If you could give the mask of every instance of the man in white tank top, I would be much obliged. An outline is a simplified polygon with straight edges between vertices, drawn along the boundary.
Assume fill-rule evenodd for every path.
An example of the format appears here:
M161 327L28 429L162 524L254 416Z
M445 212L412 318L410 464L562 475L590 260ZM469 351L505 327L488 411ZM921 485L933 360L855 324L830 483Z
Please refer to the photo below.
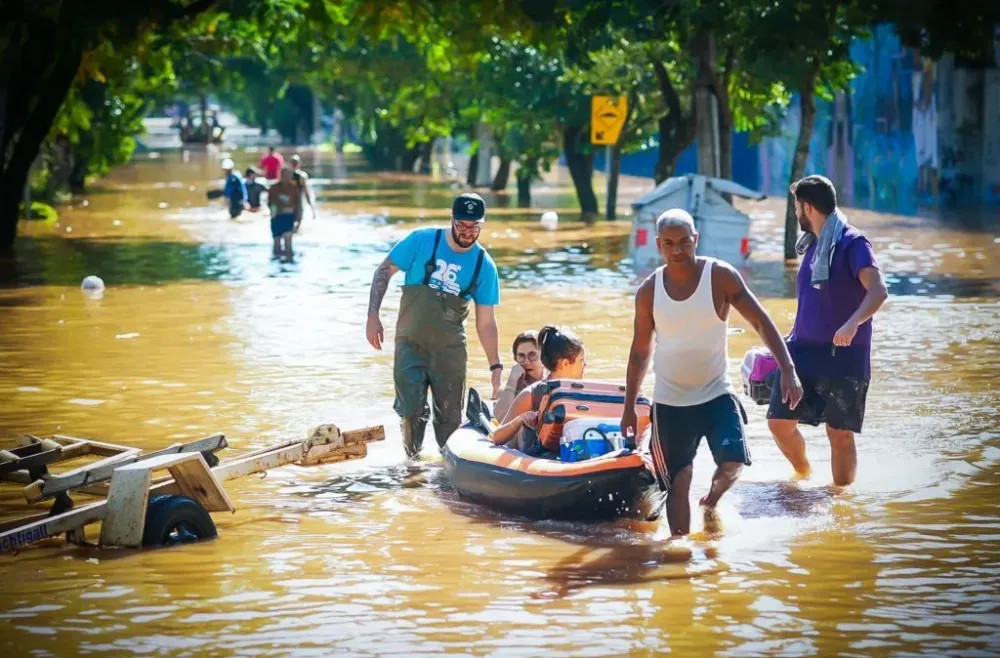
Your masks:
M743 466L751 463L744 430L745 412L735 395L728 373L728 319L730 307L735 308L754 328L777 359L782 370L782 396L794 409L803 393L788 350L772 320L733 267L721 261L695 256L698 237L691 215L679 208L665 211L657 220L657 246L666 263L642 283L637 292L633 339L627 372L624 414L621 427L624 435L636 433L635 401L652 356L655 378L651 449L658 482L667 495L667 516L672 535L686 535L690 530L690 490L693 460L702 437L706 438L717 466L709 492L699 503L710 511L736 480Z

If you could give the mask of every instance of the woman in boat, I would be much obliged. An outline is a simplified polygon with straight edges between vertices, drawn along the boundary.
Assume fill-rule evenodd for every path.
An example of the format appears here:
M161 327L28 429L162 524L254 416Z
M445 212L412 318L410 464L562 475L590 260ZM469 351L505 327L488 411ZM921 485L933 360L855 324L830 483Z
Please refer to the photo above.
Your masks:
M539 406L544 393L542 382L553 380L582 380L586 365L586 351L582 340L570 330L550 325L538 332L538 340L541 363L550 372L546 378L527 387L515 397L501 424L493 433L491 439L494 444L509 446L533 457L544 452L538 441L536 430Z
M493 409L493 415L498 418L505 418L516 396L530 385L542 380L545 375L545 370L540 360L540 352L538 340L538 332L531 330L520 333L513 341L512 351L516 364L512 369L505 386L498 397Z

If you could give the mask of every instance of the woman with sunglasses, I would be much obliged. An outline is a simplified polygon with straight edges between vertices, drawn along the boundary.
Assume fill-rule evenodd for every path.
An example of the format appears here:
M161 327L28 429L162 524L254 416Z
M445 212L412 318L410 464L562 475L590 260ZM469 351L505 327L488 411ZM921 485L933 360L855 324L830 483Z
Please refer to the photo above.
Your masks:
M503 418L502 424L494 430L491 439L494 443L516 449L530 456L542 455L544 451L538 440L536 429L540 403L546 389L536 382L517 394ZM586 351L582 340L573 332L566 328L548 325L541 329L538 335L541 363L550 373L541 381L558 380L582 380L586 367ZM495 418L502 417L496 413Z
M520 392L530 385L543 379L545 374L545 369L540 360L540 353L538 341L538 333L532 329L521 333L513 340L512 351L516 364L512 368L504 388L501 392L494 406L493 415L497 418L504 418L515 398Z
M468 357L465 324L471 305L476 306L475 325L489 365L494 400L499 393L503 366L500 360L498 329L494 310L501 300L496 266L484 247L478 243L486 212L485 201L478 194L466 193L454 198L450 228L419 228L395 245L376 271L371 285L366 334L369 344L381 351L385 333L378 313L390 279L399 270L406 272L396 325L394 361L395 410L400 417L403 443L408 457L415 458L419 455L431 409L428 405L428 389L433 401L433 426L438 445L441 449L462 421Z

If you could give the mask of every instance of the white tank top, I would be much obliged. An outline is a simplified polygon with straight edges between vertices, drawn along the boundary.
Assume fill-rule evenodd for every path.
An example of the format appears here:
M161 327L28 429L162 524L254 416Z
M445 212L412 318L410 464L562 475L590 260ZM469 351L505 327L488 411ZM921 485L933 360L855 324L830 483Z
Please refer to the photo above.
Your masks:
M712 287L712 274L714 259L707 258L695 292L685 301L676 301L668 295L664 286L664 266L656 270L653 312L656 341L654 360L655 383L654 402L674 406L691 406L703 403L734 390L727 374L728 346L728 322L719 319L714 303Z

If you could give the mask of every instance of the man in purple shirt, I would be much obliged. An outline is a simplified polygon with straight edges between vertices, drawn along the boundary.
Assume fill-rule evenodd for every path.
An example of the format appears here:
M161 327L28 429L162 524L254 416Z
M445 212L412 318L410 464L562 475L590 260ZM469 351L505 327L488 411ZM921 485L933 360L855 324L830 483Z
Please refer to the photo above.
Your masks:
M857 459L854 435L862 430L870 372L872 317L887 299L888 294L870 242L860 230L848 224L836 205L836 192L831 180L812 174L793 184L790 189L795 198L796 213L801 229L807 234L799 244L808 243L797 278L798 306L793 328L788 338L788 348L805 392L800 403L793 411L782 399L780 386L774 385L767 415L769 427L779 447L800 476L811 473L804 440L797 427L799 422L817 426L824 422L831 447L833 481L838 486L850 485L855 479Z

